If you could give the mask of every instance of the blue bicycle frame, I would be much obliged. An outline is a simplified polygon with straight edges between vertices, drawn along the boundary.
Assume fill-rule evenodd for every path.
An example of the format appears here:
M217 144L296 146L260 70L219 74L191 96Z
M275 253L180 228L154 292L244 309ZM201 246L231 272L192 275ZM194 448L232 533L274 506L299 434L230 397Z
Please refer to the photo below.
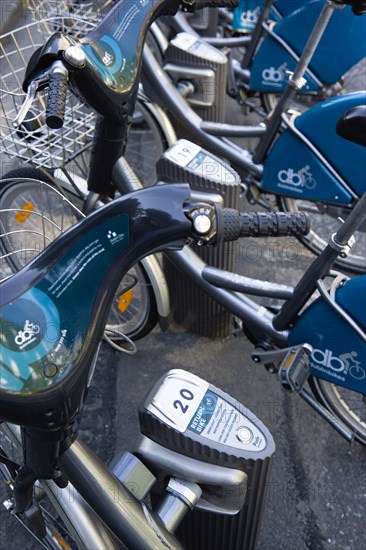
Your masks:
M362 394L366 394L366 351L365 342L346 321L339 313L339 307L351 317L365 333L366 327L366 275L349 280L335 292L335 301L325 300L323 296L319 298L308 307L301 315L290 332L288 340L289 345L298 345L306 342L312 345L313 349L310 360L313 375Z
M366 165L366 149L360 145L343 139L335 131L336 124L343 113L355 106L366 104L366 95L364 91L336 97L321 103L294 119L283 117L287 128L279 137L270 151L264 165L261 187L263 190L306 200L319 201L345 206L349 205L362 195L365 190L364 172L359 168ZM290 156L287 151L292 151Z
M280 92L285 89L288 82L287 71L293 71L322 9L324 4L323 0L311 0L292 11L274 25L263 24L267 34L250 65L250 75L249 86L252 90L268 92ZM322 87L336 84L346 72L364 57L366 46L366 23L362 17L355 17L350 7L346 5L344 9L335 10L306 72L305 77L307 81L301 92L314 93L320 91ZM289 4L285 2L283 7L287 8Z

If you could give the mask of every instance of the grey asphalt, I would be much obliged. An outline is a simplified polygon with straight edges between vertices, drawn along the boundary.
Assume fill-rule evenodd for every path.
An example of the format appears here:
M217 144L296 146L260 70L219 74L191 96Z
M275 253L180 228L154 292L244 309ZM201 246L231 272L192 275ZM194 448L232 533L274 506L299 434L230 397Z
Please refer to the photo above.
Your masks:
M256 550L360 550L366 547L366 508L365 449L356 443L351 446L343 439L298 397L283 389L275 376L251 361L252 345L242 336L229 335L225 338L210 339L187 333L173 323L164 334L157 326L151 334L138 342L138 353L134 356L122 355L103 342L94 378L86 404L80 435L104 461L108 461L119 451L133 448L138 431L137 407L146 392L162 374L172 368L183 368L198 375L227 392L257 415L271 431L277 446L268 487L268 493ZM241 273L293 284L297 281L304 267L310 263L312 257L298 242L290 240L253 242L248 240L240 243L237 251L238 269ZM0 548L34 550L40 548L2 508L0 514ZM9 170L8 159L2 158L2 166Z

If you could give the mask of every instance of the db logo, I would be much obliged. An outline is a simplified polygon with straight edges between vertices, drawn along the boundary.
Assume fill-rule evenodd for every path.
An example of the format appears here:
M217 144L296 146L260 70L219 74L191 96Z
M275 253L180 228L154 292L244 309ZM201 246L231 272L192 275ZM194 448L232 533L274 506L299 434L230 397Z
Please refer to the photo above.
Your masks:
M340 372L344 370L345 366L342 360L337 357L333 356L332 351L327 349L323 350L318 349L314 349L311 358L317 363L332 369L333 371Z
M252 10L248 10L244 12L241 13L241 19L242 23L249 23L254 25L257 22L260 11L259 5L256 9Z
M319 349L314 349L311 358L318 364L328 368L335 372L343 372L358 380L362 380L366 378L366 372L360 361L358 359L358 353L354 351L344 353L338 357L334 356L331 350L325 349L324 351Z
M286 72L287 63L284 63L276 69L276 68L272 66L272 67L264 69L262 72L262 76L263 80L268 82L275 83L279 83L284 80L286 74L285 70Z
M294 187L305 187L309 189L312 189L316 187L317 183L312 174L310 170L310 166L306 165L301 169L296 172L291 168L286 169L278 171L278 179L281 183L293 186Z
M26 319L23 330L19 331L14 339L16 344L21 347L22 346L26 343L30 341L35 335L39 334L40 330L40 329L39 325L32 323L28 322L30 321Z
M113 61L113 56L108 52L106 50L102 59L103 63L107 66L111 65Z

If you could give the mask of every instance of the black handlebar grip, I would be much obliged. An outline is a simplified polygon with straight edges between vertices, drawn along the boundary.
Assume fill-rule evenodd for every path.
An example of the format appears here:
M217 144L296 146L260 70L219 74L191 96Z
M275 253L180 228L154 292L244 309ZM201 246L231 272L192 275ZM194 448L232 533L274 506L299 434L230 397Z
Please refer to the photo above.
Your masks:
M218 7L229 8L234 8L238 6L239 0L196 0L195 4L194 9L197 10L207 7L220 8Z
M223 212L223 241L234 241L241 237L299 236L308 234L310 227L310 222L308 214L297 212L289 213L279 212L239 213L233 209L224 209Z
M257 213L249 213L241 214L241 219L242 225L241 232L241 236L261 237L272 236L295 236L306 235L310 229L310 222L307 214L298 212L287 213L281 212L272 212L268 213L262 212Z
M68 78L66 72L56 72L50 77L46 110L46 122L47 126L53 129L59 129L63 126L65 111L67 91L67 84Z

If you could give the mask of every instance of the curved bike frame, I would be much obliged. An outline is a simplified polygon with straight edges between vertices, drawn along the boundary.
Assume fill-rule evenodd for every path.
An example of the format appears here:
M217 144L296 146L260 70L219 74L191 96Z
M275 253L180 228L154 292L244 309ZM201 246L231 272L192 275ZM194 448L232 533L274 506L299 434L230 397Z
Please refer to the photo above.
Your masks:
M152 287L154 294L160 323L163 329L166 327L170 313L170 306L169 293L165 276L158 260L154 255L142 258L141 263L146 272ZM143 94L139 94L139 99L144 105L154 119L166 141L167 146L172 145L177 139L174 129L168 118L162 109L151 101ZM70 193L75 193L75 189L70 182L70 176L66 176L64 170L55 170L54 177L61 187ZM89 195L88 185L86 180L74 174L73 174L72 179L78 190L83 197L87 199ZM112 183L122 194L126 192L121 183L116 184L112 179ZM137 179L137 177L134 173L133 177Z

